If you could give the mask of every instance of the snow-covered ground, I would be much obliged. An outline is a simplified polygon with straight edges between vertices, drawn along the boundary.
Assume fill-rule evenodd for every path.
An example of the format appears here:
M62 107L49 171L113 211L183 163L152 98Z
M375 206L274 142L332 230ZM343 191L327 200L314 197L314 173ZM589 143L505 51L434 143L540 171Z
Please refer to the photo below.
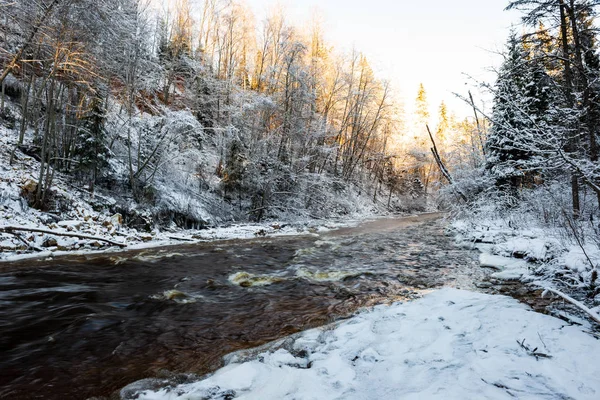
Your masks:
M568 326L561 320L534 312L512 298L451 289L443 289L427 294L417 301L377 307L333 326L307 331L257 350L235 353L227 357L226 366L200 381L167 387L157 391L143 390L144 380L121 390L124 397L149 400L234 399L412 399L600 399L600 341L585 332L586 327Z
M594 277L600 267L600 248L597 241L591 240L579 243L575 240L565 238L560 231L541 227L531 227L524 229L511 227L503 220L490 220L475 221L459 220L453 222L451 229L456 235L456 240L466 248L476 248L481 252L480 257L481 266L497 269L490 277L502 280L520 280L542 288L551 288L561 290L582 300L600 317L600 293L594 295L591 290L600 283Z

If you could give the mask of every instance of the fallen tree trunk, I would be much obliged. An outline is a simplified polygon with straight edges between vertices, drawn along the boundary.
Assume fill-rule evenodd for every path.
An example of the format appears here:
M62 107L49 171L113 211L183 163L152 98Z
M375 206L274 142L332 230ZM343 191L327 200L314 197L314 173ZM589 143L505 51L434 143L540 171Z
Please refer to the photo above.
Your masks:
M584 312L590 316L596 323L600 324L600 315L593 311L587 307L582 303L563 293L557 290L549 288L545 288L542 294L543 298L549 292L555 294L577 307Z
M73 237L84 239L94 240L106 242L110 244L124 248L127 247L127 244L114 241L113 240L79 233L59 232L51 230L46 229L25 227L11 226L0 226L0 232L6 232L4 233L14 234L15 231L44 233L46 234L58 236Z

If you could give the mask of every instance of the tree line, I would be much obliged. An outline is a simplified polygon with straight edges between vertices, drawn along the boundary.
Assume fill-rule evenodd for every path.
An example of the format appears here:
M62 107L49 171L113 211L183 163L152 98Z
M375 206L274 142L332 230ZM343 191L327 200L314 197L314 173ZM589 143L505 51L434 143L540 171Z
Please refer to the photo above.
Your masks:
M598 1L584 0L520 0L509 2L508 8L523 11L523 34L513 32L510 36L495 86L490 88L494 95L493 109L490 118L492 124L486 143L487 156L486 169L502 192L510 194L509 201L518 202L523 189L538 187L554 182L570 192L570 218L578 219L597 214L600 197L600 166L598 162L598 138L600 127L600 67L596 23ZM596 201L591 203L589 194L596 197Z
M1 104L2 117L16 128L16 148L33 155L40 163L31 205L45 208L56 171L74 175L92 192L97 184L126 189L136 201L152 201L157 191L156 178L174 165L185 164L185 183L195 176L198 190L210 188L212 174L219 178L218 192L226 201L248 210L258 220L273 206L293 208L324 200L325 188L318 185L325 175L347 184L369 185L375 194L401 192L401 183L419 179L419 172L399 164L399 153L392 137L402 131L402 113L388 82L376 76L366 57L358 51L340 54L324 40L323 24L317 17L303 31L287 22L283 11L276 6L262 22L257 23L245 3L229 0L205 0L201 7L182 0L158 10L145 0L16 0L2 1L0 26ZM203 151L212 146L218 152L218 161L211 163ZM7 107L9 99L19 107ZM197 158L192 164L186 154Z

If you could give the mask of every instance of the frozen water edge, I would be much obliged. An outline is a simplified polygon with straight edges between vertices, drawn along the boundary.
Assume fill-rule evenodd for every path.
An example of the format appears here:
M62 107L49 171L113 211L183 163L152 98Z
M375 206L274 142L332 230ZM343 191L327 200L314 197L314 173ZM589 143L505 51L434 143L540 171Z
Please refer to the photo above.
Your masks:
M199 399L377 399L384 398L407 399L511 399L569 398L586 399L600 399L600 364L596 363L600 355L600 342L582 331L581 327L568 326L561 320L531 311L528 307L511 298L443 288L413 302L377 307L330 327L310 330L293 336L287 345L274 344L273 349L248 358L239 353L229 357L229 364L203 380L154 391L137 391L135 398L150 400ZM123 389L122 394L131 393L139 382Z
M50 258L68 255L98 254L107 253L113 254L125 251L138 250L215 241L219 241L239 239L250 239L263 236L274 237L305 235L316 235L338 229L357 226L367 221L373 220L374 216L366 216L362 219L358 218L343 220L306 221L287 224L272 221L259 224L242 224L223 227L218 227L201 230L183 230L175 232L160 232L147 241L135 240L133 243L129 242L126 248L111 247L100 250L88 248L80 250L47 250L35 253L30 252L22 253L6 251L0 253L0 262L11 262L31 259ZM71 246L79 241L75 238L58 238L64 246ZM135 238L137 231L129 232L128 238ZM113 235L106 238L119 241Z
M459 219L452 222L451 230L455 235L456 241L466 248L477 248L480 252L480 263L482 267L494 268L499 271L491 273L491 277L500 280L517 280L542 288L549 288L561 291L586 304L589 308L598 309L600 302L600 292L592 293L596 283L595 273L600 265L600 246L592 237L583 244L562 237L559 231L546 227L536 227L534 223L525 228L508 227L507 221L482 218L478 220Z

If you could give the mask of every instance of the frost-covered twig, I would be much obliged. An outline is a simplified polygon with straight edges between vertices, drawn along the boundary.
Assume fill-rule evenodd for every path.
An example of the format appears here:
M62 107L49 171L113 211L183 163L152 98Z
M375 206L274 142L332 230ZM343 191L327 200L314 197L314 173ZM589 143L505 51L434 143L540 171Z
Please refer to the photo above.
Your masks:
M563 293L557 290L550 288L545 288L542 294L542 298L549 292L550 292L559 296L570 303L577 307L589 315L595 322L600 324L600 315L599 315L590 309L582 303Z
M537 347L532 350L529 346L525 344L525 339L523 339L520 343L517 339L517 342L520 346L522 348L530 355L536 358L536 359L543 358L552 358L552 356L547 354L536 351L539 349Z

